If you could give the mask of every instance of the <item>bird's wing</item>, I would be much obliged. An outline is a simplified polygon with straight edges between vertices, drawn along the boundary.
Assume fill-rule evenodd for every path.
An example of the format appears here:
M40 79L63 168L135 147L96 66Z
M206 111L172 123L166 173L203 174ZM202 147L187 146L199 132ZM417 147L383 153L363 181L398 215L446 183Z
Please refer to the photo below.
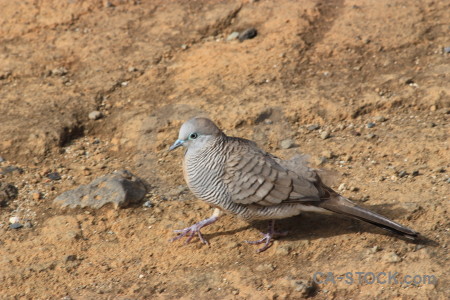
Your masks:
M278 163L276 158L256 147L254 143L242 139L238 139L229 144L230 146L229 153L224 172L223 178L229 189L232 201L241 204L257 204L265 206L277 205L283 202L289 202L320 201L319 192L315 186L314 182L284 167Z

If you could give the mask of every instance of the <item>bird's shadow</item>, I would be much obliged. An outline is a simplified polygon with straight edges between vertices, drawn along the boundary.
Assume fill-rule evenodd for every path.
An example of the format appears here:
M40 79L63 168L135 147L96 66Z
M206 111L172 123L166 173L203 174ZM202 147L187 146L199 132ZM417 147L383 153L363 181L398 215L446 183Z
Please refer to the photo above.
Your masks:
M388 235L401 239L414 244L433 246L434 247L439 246L439 243L420 234L416 239L412 240L359 220L333 213L327 214L313 213L302 213L301 215L276 221L275 230L281 232L288 231L288 235L279 239L292 241L301 240L313 240L354 233L367 232L375 234ZM251 228L256 228L263 233L268 233L268 221L254 221L245 226L236 229L216 232L204 235L208 239L212 239L218 236L225 235L233 235L239 232L247 230ZM386 204L382 205L375 205L370 207L371 210L379 213L391 219L395 219L407 213L406 209L399 208L387 210L386 207L393 206L392 204Z

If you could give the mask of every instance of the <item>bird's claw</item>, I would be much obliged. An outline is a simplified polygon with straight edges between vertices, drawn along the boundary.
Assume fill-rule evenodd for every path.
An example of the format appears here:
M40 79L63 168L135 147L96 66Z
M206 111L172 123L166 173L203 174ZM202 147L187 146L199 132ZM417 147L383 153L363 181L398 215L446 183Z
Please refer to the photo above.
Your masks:
M208 241L204 238L200 231L201 229L202 228L215 222L218 218L219 217L213 216L209 218L201 221L189 227L179 230L174 230L175 233L180 233L175 237L170 240L172 242L187 236L187 241L186 239L185 244L189 243L196 234L199 238L201 242L208 245Z
M191 241L195 234L197 234L202 243L207 244L208 244L208 242L202 235L200 231L201 227L196 226L198 223L189 227L179 230L174 230L175 233L179 233L179 235L175 237L170 240L172 242L182 238L186 236L188 236L184 244L188 244Z
M278 232L277 233L274 229L274 222L272 222L270 227L269 225L269 232L267 233L263 233L263 238L259 240L255 241L245 241L246 243L251 244L263 244L265 245L261 248L256 250L257 253L260 253L268 249L271 245L271 243L274 238L281 237L288 235L288 231Z

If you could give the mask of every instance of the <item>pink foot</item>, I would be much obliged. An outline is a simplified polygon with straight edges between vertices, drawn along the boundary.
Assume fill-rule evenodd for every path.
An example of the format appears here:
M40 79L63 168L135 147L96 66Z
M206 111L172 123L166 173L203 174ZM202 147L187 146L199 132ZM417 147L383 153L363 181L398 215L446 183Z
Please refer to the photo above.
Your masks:
M218 218L219 217L213 216L209 218L201 221L189 227L179 230L174 230L174 232L179 233L179 235L171 239L172 242L186 236L188 236L187 241L186 239L185 244L189 243L196 233L203 244L209 244L207 240L203 238L202 233L201 235L200 229L215 222Z
M260 253L268 249L271 245L271 241L275 238L282 236L286 236L288 233L287 231L283 232L275 232L274 226L275 224L275 220L271 220L271 224L269 227L269 232L264 234L263 233L264 237L262 239L255 241L245 241L246 243L251 244L264 244L264 246L255 252Z

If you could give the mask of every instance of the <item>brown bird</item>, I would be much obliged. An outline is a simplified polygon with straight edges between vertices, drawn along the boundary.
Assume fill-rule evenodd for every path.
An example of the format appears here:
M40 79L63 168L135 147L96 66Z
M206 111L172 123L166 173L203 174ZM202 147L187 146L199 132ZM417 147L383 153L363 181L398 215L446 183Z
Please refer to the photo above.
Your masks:
M325 212L330 211L356 218L388 230L405 237L413 239L418 236L417 232L374 212L358 206L323 183L316 170L309 167L301 156L292 161L284 161L262 150L252 141L240 138L226 136L211 120L204 118L193 118L182 125L178 138L169 150L184 146L185 152L183 163L184 177L190 189L195 196L208 203L215 208L212 216L189 227L181 230L175 230L179 235L171 240L176 240L188 235L187 243L197 234L201 241L207 244L200 231L203 227L213 223L220 217L222 211L234 214L246 220L272 220L269 232L260 240L248 243L265 245L257 251L261 252L270 247L272 239L283 234L274 231L274 224L276 219L282 219L297 215L304 211Z

